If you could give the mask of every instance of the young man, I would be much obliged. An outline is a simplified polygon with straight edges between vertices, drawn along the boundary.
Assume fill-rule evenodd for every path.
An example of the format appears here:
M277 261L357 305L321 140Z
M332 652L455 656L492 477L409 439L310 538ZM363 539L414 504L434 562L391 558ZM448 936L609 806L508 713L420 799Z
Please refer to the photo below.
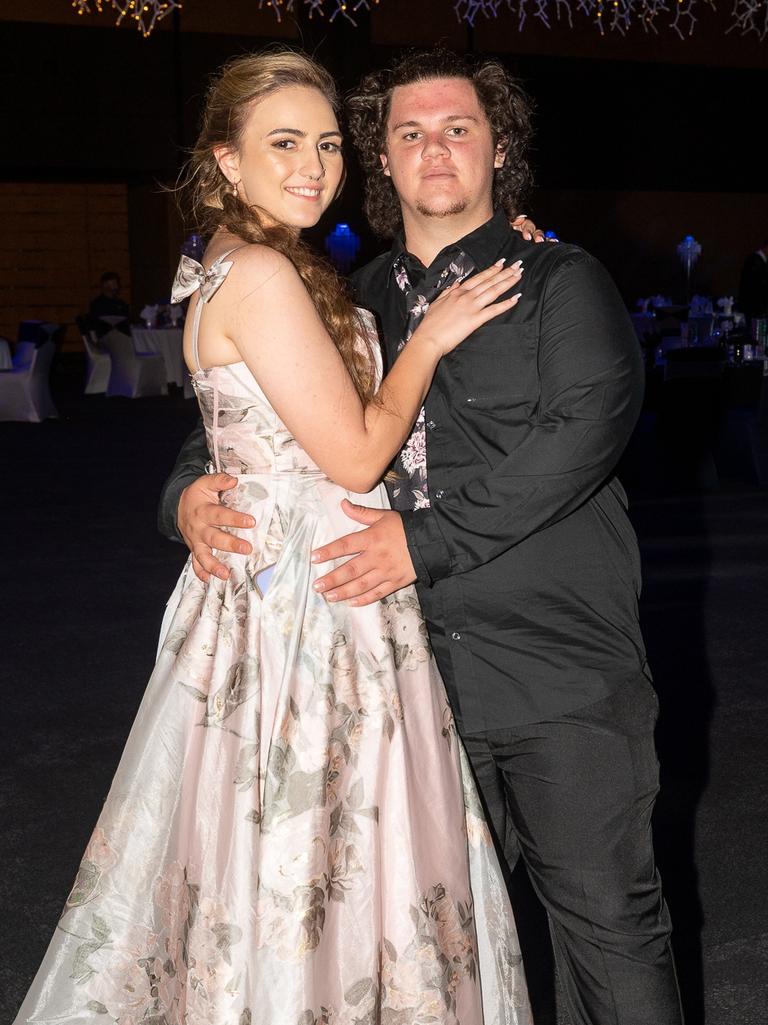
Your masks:
M367 77L350 103L352 132L369 176L366 209L376 231L397 236L392 248L353 277L360 302L377 313L389 361L412 334L429 301L452 282L499 259L524 260L523 297L516 308L477 332L440 364L415 431L396 462L392 512L347 506L350 518L366 526L314 553L316 563L347 556L346 562L317 581L329 600L365 605L416 579L434 650L498 840L512 864L521 855L549 915L560 974L573 1025L680 1025L681 1015L669 940L670 927L651 848L650 818L658 783L653 736L656 708L638 622L639 560L621 486L612 475L641 407L642 365L631 325L613 284L598 262L574 246L533 246L509 229L508 219L529 179L525 156L530 130L526 98L500 65L490 62L471 70L454 54L434 51L404 58L392 72ZM214 506L219 479L186 488L177 519L200 569L211 568L209 545L238 550L243 541L215 532ZM176 513L170 500L163 518L170 534Z

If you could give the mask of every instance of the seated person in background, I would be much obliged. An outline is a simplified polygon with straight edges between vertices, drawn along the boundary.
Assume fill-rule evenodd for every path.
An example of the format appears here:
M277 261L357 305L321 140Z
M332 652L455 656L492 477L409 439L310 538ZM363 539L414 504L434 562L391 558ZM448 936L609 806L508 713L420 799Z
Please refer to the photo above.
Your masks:
M768 317L768 240L765 240L757 250L748 256L742 268L739 285L737 307L746 316L748 326L751 319Z
M130 313L128 305L120 296L121 282L118 273L113 271L107 271L101 275L100 282L101 292L91 300L89 307L89 314L92 329L100 336L105 334L114 327L128 334L130 326ZM111 323L102 319L106 317L121 317L122 321Z

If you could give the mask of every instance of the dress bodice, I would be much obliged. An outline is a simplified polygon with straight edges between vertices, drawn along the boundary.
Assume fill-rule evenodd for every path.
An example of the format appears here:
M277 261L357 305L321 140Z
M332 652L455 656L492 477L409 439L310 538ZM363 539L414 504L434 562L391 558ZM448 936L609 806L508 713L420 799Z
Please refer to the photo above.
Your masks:
M236 475L241 474L291 472L318 472L318 467L298 443L278 416L245 363L239 362L225 366L217 366L197 372L193 377L193 384L197 395L208 440L208 446L218 470Z
M279 417L244 361L198 370L192 376L215 469L235 475L261 473L319 473L319 468L297 441ZM182 258L174 283L172 297L174 302L199 291L192 324L192 348L195 364L199 369L198 342L200 322L203 308L223 283L234 262L228 259L236 249L218 257L207 271L200 263L186 256ZM379 380L382 372L380 352L374 318L369 311L358 309L361 327L361 344L376 360L375 377Z

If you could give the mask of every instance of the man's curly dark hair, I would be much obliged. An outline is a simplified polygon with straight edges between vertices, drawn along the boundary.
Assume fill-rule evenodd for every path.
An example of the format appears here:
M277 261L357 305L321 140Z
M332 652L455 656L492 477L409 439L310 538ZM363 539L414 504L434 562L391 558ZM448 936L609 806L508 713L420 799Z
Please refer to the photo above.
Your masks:
M433 79L456 78L466 79L474 85L481 106L489 121L495 147L507 154L503 166L494 171L493 202L495 208L503 208L511 219L519 213L521 205L532 185L532 177L528 161L528 150L532 134L531 120L533 104L520 85L499 61L474 59L441 48L407 52L389 69L372 73L364 77L358 89L349 95L346 102L350 132L366 176L366 184L364 209L372 230L381 237L393 237L403 227L400 206L391 178L384 175L379 155L386 152L386 128L393 91L396 87Z

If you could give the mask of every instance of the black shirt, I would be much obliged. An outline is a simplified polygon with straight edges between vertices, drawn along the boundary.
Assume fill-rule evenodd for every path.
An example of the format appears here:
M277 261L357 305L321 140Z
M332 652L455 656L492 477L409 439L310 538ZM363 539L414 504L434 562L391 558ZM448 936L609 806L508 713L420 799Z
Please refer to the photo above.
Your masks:
M117 316L124 317L127 321L130 316L129 308L126 302L118 297L110 297L101 293L91 300L89 307L89 313L92 318L98 318L104 316Z
M510 228L502 213L439 254L428 269L407 253L410 282L430 288L455 253L465 251L480 271L504 255L508 264L523 258L522 298L515 308L484 326L441 361L425 402L428 486L431 508L402 512L409 550L418 576L417 587L455 713L465 734L544 720L594 702L621 685L648 673L638 618L640 567L636 538L627 517L625 493L612 473L633 429L641 407L644 376L640 351L627 312L609 275L595 259L573 245L530 244ZM387 360L394 360L406 317L405 297L392 278L393 262L404 253L401 240L352 277L357 301L377 315Z

